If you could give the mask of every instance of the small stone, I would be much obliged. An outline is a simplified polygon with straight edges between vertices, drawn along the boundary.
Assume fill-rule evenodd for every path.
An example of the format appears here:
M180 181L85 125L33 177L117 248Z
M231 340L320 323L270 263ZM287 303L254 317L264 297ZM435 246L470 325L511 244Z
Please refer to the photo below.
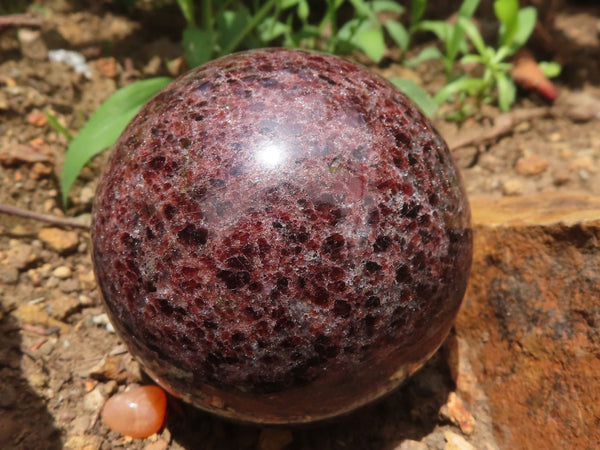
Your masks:
M562 134L559 132L554 132L549 135L548 140L551 142L558 142L562 140L563 138Z
M5 261L8 268L13 268L18 270L22 270L35 263L39 258L39 256L31 245L21 243L17 241L13 246L11 241L11 247L6 253Z
M58 287L59 281L58 279L54 277L50 277L45 284L45 287L49 289L53 289L57 287Z
M94 303L93 299L87 295L81 294L78 298L79 304L84 307L88 307L93 305Z
M105 401L105 397L99 389L94 389L83 396L83 409L91 413L96 412L101 408Z
M43 210L45 213L49 213L56 207L56 203L54 199L46 199L43 204Z
M70 277L71 277L72 273L71 269L69 267L65 266L58 266L52 273L52 275L60 279L66 279Z
M79 301L75 298L70 296L65 295L61 295L48 301L48 307L50 315L55 319L63 321L79 309L80 305Z
M514 129L515 133L523 133L528 131L531 129L532 125L530 121L525 121L516 125Z
M582 156L575 159L569 166L570 170L575 171L585 170L591 173L596 173L598 170L595 162L593 157L589 155L585 155L587 156Z
M106 313L103 313L92 317L92 322L96 325L101 327L105 327L105 328L108 332L113 333L115 332L114 328L111 323Z
M144 450L167 450L169 443L162 439L160 439L156 441L148 444L144 447Z
M23 28L18 30L17 34L22 54L27 58L40 61L46 59L48 52L46 45L43 39L41 31Z
M15 268L6 268L4 269L0 269L0 283L9 285L13 285L17 283L19 279L19 271Z
M107 57L103 58L100 58L95 61L94 64L99 73L106 77L110 78L114 78L117 74L117 67L115 58L111 57Z
M395 450L427 450L429 449L428 445L423 442L422 442L409 439L403 441L398 445L393 449Z
M47 177L53 173L53 166L39 162L37 162L32 166L31 175L31 179L38 180Z
M51 248L61 254L69 253L77 249L79 242L79 237L77 232L73 231L66 231L59 228L53 227L51 228L43 228L38 235L39 239L41 240Z
M443 450L476 450L474 446L468 442L465 438L451 431L447 430L444 433L444 437L447 443Z
M78 275L78 277L81 287L81 289L86 290L94 290L96 287L96 283L94 274L92 270L91 270L81 273L81 271Z
M109 381L103 384L99 385L101 390L102 390L103 395L107 397L112 395L116 392L118 388L118 384L117 381L113 380L109 380Z
M48 52L48 56L51 62L62 62L72 67L76 73L80 73L90 80L91 76L91 71L86 62L84 56L80 52L68 50L60 49L56 49Z
M80 284L78 279L74 278L70 278L61 281L58 286L60 290L64 293L75 293L75 292L80 290Z
M520 179L513 178L505 181L502 186L502 191L505 196L518 196L523 194L523 184Z
M157 386L151 385L147 386L137 387L113 396L107 401L102 410L102 420L108 427L132 438L145 438L159 431L162 426L165 416L167 399L163 390Z
M44 387L47 386L48 381L48 377L42 372L35 372L27 375L27 379L28 383L31 387L39 389Z
M555 186L563 186L567 184L572 180L571 176L571 172L566 168L564 167L560 167L556 169L555 169L553 173L553 182Z
M83 204L90 204L93 200L95 196L95 190L92 186L86 185L81 190L79 197L79 201Z
M478 165L492 173L499 173L506 169L504 164L502 160L496 156L490 153L484 153L480 158Z
M18 319L24 323L41 325L48 327L59 327L62 333L68 331L68 326L61 322L50 316L46 310L46 305L39 303L28 303L18 307L12 314Z
M81 415L81 414L71 419L68 423L69 435L81 435L85 433L88 428L90 424L90 419L87 414Z
M99 450L101 447L103 439L99 436L93 435L77 435L69 438L65 445L65 450Z
M447 402L440 410L440 414L445 418L449 420L454 424L458 426L464 434L469 435L473 433L475 421L472 415L469 411L460 397L454 392L450 392Z
M536 175L542 173L547 169L548 165L548 161L543 157L539 155L533 154L532 155L524 156L518 159L515 168L516 172L522 175L530 176L531 175Z
M92 378L99 380L112 380L116 379L118 374L123 370L123 360L122 356L106 356L96 367L92 369L89 375Z
M52 337L45 341L39 348L36 353L37 354L43 356L49 356L54 350L56 346L56 344L58 340L56 337Z
M261 432L259 437L258 450L282 450L291 443L293 442L293 437L292 433L288 430L273 428L264 428Z
M157 75L161 67L162 63L160 56L156 55L154 55L142 70L145 75L149 75L153 76Z
M177 76L181 74L185 69L186 65L186 61L184 57L179 57L167 63L167 69L171 76Z
M39 127L44 126L47 122L47 118L45 114L42 112L37 111L30 113L27 117L27 122L35 126Z

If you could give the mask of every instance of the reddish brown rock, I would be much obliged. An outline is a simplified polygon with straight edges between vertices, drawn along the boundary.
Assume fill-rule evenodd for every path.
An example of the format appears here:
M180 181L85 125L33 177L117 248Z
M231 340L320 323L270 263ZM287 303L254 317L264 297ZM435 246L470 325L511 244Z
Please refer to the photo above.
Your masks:
M471 356L468 361L489 401L489 406L500 448L597 448L600 441L600 385L597 380L600 369L600 308L598 301L600 286L600 196L554 194L497 201L486 198L471 199L475 229L473 271L465 301L456 325L458 337L468 343ZM460 393L461 397L469 401L469 393Z
M143 108L121 137L98 184L92 227L92 253L99 286L116 331L149 373L169 391L206 410L236 419L266 423L306 422L346 413L396 387L431 355L447 335L463 296L470 266L471 240L468 206L460 178L444 142L424 116L394 87L365 69L337 57L290 50L256 50L219 59L178 78Z
M531 175L536 175L542 173L547 169L548 165L548 161L543 157L539 155L533 154L532 155L524 156L519 159L516 164L515 169L517 173L528 176Z

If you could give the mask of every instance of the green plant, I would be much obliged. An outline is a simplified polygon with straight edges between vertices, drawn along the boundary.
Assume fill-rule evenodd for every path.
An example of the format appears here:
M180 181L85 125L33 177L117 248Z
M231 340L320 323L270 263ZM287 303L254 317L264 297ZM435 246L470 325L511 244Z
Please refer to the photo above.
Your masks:
M516 94L516 86L510 75L511 63L507 62L507 58L513 55L525 44L532 32L537 19L537 13L534 7L519 8L519 0L495 0L494 5L495 14L500 24L497 48L486 45L477 27L470 21L463 17L458 18L457 25L462 30L474 47L476 53L469 53L463 56L460 61L463 66L467 64L481 66L483 70L483 75L477 77L466 74L447 84L435 97L438 104L459 93L463 93L474 98L478 101L492 102L495 98L503 111L508 111L515 100Z
M416 65L429 59L436 59L441 61L444 67L447 81L451 80L453 72L454 65L458 57L461 53L465 53L468 49L464 31L458 22L463 21L470 21L479 5L480 0L464 0L457 14L457 19L456 23L451 23L446 21L434 20L424 20L415 24L415 31L427 31L432 33L438 38L444 49L443 53L437 46L430 46L425 48L414 58L407 63L410 65Z
M381 61L386 50L386 40L390 39L401 49L404 64L413 66L432 58L441 61L446 77L446 84L433 99L413 81L400 78L390 79L430 116L442 102L457 97L461 100L456 117L468 116L470 106L463 102L468 97L476 98L477 102L497 100L502 110L506 111L514 102L516 89L510 74L511 64L506 60L525 44L535 25L536 11L533 7L519 8L518 0L495 0L494 9L500 25L497 48L487 46L472 20L481 0L463 0L454 22L423 19L427 0L412 0L410 22L407 27L397 19L406 9L394 0L326 0L319 10L308 0L247 0L199 1L200 11L198 15L193 0L176 0L186 23L182 36L182 44L188 65L194 67L237 50L271 45L310 49L342 54L358 50L375 62ZM70 141L61 177L62 199L66 206L69 189L83 167L93 156L114 143L129 121L144 103L169 82L170 78L155 78L134 83L117 91L93 114L77 136ZM432 32L442 45L428 46L412 59L406 60L405 56L416 32ZM560 65L542 62L541 67L548 74L560 72ZM481 76L476 76L465 70L466 65L481 67ZM136 0L113 0L130 5ZM59 131L57 123L49 122Z

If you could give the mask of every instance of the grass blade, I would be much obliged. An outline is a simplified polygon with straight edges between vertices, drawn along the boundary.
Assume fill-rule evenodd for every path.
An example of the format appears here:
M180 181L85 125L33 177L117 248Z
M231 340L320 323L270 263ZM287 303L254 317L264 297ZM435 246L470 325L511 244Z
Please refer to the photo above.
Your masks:
M69 143L70 143L73 138L70 132L64 127L63 127L55 116L46 109L45 113L48 123L53 129L65 137Z
M90 159L107 147L114 144L128 123L145 103L172 79L167 77L159 77L136 82L117 91L102 104L92 115L76 137L71 142L66 152L64 164L61 174L61 186L63 205L66 205L70 188L84 166Z
M389 80L401 91L417 104L426 116L431 117L436 110L438 106L425 90L419 86L412 80L404 78L394 77Z

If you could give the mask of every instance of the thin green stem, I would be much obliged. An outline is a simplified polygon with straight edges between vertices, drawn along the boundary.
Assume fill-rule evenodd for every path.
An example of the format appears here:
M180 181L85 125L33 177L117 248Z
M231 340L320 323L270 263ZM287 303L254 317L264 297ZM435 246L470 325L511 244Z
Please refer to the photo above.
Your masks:
M183 15L186 20L188 27L196 27L194 9L194 4L193 0L177 0L178 5Z
M212 31L214 26L213 15L212 0L202 0L202 26L204 30Z
M264 19L277 3L277 0L269 0L259 9L248 23L234 39L232 39L228 46L224 49L222 53L226 55L233 52L239 45L246 36Z

